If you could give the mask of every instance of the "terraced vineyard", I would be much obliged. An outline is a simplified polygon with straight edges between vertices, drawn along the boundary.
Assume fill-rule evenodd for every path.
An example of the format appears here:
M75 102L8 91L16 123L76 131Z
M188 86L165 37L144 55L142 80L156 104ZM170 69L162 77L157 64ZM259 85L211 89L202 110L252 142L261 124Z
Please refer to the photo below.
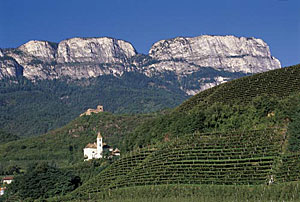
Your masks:
M296 65L280 69L273 70L267 72L245 77L231 81L226 83L199 93L188 100L178 107L177 110L181 111L185 111L190 110L194 107L201 103L205 103L210 104L218 102L229 104L233 102L246 103L251 101L255 97L262 95L268 95L280 97L284 97L300 91L300 65Z
M300 153L295 153L291 154L287 154L282 157L282 163L280 167L276 176L278 181L283 182L296 181L300 181L300 171L299 173L300 167Z
M145 160L145 158L149 156L155 150L151 150L145 149L137 152L130 153L130 154L122 158L114 163L107 169L103 172L101 174L101 183L99 183L99 178L94 179L90 181L91 185L98 185L93 187L97 188L92 191L93 192L97 192L102 189L105 189L110 186L111 182L114 181L130 172L131 172L132 168L134 168L140 164ZM83 190L85 189L83 186Z
M162 144L151 149L144 149L140 151L136 151L122 158L114 163L95 178L82 186L73 193L73 197L86 197L118 188L153 185L184 184L244 185L252 185L267 184L276 175L277 171L276 166L282 151L282 146L285 140L285 136L281 131L273 129L267 130L225 133L203 134L196 134L190 135ZM280 179L284 179L289 180L282 173Z

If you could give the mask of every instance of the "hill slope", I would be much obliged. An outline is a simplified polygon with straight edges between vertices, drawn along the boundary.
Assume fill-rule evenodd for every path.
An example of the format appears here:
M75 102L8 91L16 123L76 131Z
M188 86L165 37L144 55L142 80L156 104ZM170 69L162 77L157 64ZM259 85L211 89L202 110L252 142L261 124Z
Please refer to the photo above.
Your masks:
M175 109L172 113L158 117L154 120L149 120L149 122L137 128L134 133L128 141L132 148L136 146L140 147L152 143L158 142L163 140L166 134L173 137L183 134L192 133L196 131L205 132L213 130L218 130L251 129L254 125L257 127L262 124L256 120L267 120L267 115L278 109L285 107L292 111L292 107L297 105L297 100L286 101L289 103L278 103L283 99L289 96L300 92L300 65L296 65L287 68L279 69L234 80L199 93L183 103ZM273 118L280 122L283 115L278 112Z
M250 91L252 82L256 83L258 87L254 89L258 92L255 96L267 94L272 95L279 89L279 92L284 91L283 94L276 93L281 97L287 95L287 92L294 93L298 92L300 83L296 76L298 75L300 79L299 71L300 65L272 71L236 80L202 92L188 100L171 112L159 114L139 115L115 115L104 113L78 118L62 128L41 136L35 138L23 139L13 142L0 145L1 154L0 158L2 162L9 160L32 160L45 158L50 160L57 159L76 159L80 161L82 154L82 148L89 142L94 141L95 135L95 130L100 130L109 143L123 149L123 152L137 147L141 147L168 139L172 139L185 134L191 134L195 132L205 132L260 129L270 127L287 126L281 121L291 116L290 112L297 112L298 98L296 97L281 101L269 96L256 98L251 97L247 98L245 93L240 91L242 99L249 100L253 98L253 102L245 102L249 105L231 105L218 103L214 104L213 96L217 97L217 92L223 89L230 89L234 90L241 86L248 87ZM266 87L265 78L274 78L276 79L285 78L282 82L268 81L274 83L274 87L270 93ZM69 146L76 146L72 154L69 152ZM235 96L232 100L237 100L241 99L237 94L230 93ZM268 113L275 113L275 116L268 117ZM23 156L16 155L21 151L23 152ZM286 79L290 77L296 79ZM59 149L54 149L59 145ZM230 94L224 94L225 97ZM211 100L209 103L205 100ZM42 148L42 151L36 152Z
M88 181L72 193L61 200L87 200L109 195L111 190L121 190L126 187L133 188L140 186L151 187L151 185L183 185L187 184L198 185L208 184L227 185L250 185L254 186L295 181L299 181L300 176L297 170L300 165L300 150L291 150L289 146L293 139L293 144L300 145L299 136L299 127L295 127L300 119L300 94L298 77L300 64L286 69L277 70L227 83L201 93L168 113L160 114L144 119L139 123L134 123L125 135L125 141L123 141L123 156L97 175L94 179ZM234 95L231 100L209 99L218 90L227 88L228 95ZM266 88L266 79L284 77L293 79L283 80L272 88ZM88 121L82 124L90 125L90 119L97 121L102 115L80 118L76 121ZM240 87L246 89L238 96L234 91ZM255 93L251 93L252 82L256 83ZM132 150L125 155L125 149ZM293 193L287 197L293 198ZM76 151L79 157L80 150ZM102 130L103 126L96 128ZM250 93L246 93L247 88ZM47 138L52 138L48 134ZM264 186L260 187L265 190Z
M155 117L158 114L130 115L114 115L110 113L105 112L97 114L94 114L90 116L85 116L79 117L62 128L54 130L46 134L28 138L10 141L11 142L0 144L0 175L2 175L9 166L14 166L16 165L24 169L35 162L44 161L53 163L60 167L67 166L80 162L83 162L83 149L87 144L95 141L97 136L97 131L100 131L104 138L104 142L114 147L117 147L123 151L122 144L124 137L130 134L136 126L148 119Z
M257 185L279 184L300 180L300 176L296 169L300 166L300 151L290 151L289 147L291 136L290 125L296 121L295 114L299 117L300 105L299 72L300 64L286 69L277 70L227 83L203 92L187 101L170 113L150 120L135 130L144 134L145 141L141 144L137 141L137 146L149 145L143 148L129 153L117 161L62 200L80 199L85 200L92 199L97 200L107 197L112 189L121 191L130 188L137 190L142 187L146 190L151 185L201 185L205 184L222 185L252 185L256 190ZM199 129L211 130L205 134L197 132L201 123L205 126ZM223 94L220 99L215 95L223 90L227 90L228 94ZM150 137L157 137L158 143L154 145L148 144L152 142ZM280 79L281 82L274 83L273 88L267 87L275 81L270 79ZM291 199L295 196L288 190L286 197ZM226 99L227 95L231 95L233 104ZM238 93L234 93L239 87L245 90ZM212 126L204 125L207 118ZM236 124L237 119L241 120L241 124ZM192 132L187 136L188 127ZM210 112L211 106L217 110ZM248 91L254 86L253 92ZM203 118L200 112L205 113ZM229 110L229 114L224 112Z
M200 103L212 104L217 102L230 104L234 102L245 103L252 101L256 97L260 95L266 95L279 97L279 98L287 96L300 91L300 65L293 66L261 73L251 76L244 77L210 89L200 93L185 102L178 107L178 110L181 111L191 110L198 105L202 104Z
M68 200L75 199L87 200L91 195L97 199L97 194L104 194L110 190L119 189L123 187L130 187L154 185L183 184L190 184L199 185L203 184L226 185L253 185L294 181L300 179L300 175L295 169L300 163L298 159L296 164L294 160L300 157L300 153L289 155L281 156L284 139L284 131L272 130L263 130L259 131L235 132L208 134L195 134L186 136L159 146L133 152L114 163L93 179L89 181L76 190ZM280 163L283 159L285 163Z

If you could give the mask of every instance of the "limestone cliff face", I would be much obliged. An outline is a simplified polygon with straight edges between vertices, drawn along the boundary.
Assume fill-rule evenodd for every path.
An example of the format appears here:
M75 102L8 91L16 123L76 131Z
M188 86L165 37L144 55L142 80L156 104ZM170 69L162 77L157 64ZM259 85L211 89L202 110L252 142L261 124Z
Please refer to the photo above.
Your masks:
M56 49L57 44L51 42L43 41L38 41L34 40L26 43L15 49L4 50L4 54L15 59L19 65L23 67L23 71L22 75L32 80L37 79L54 79L56 74L53 70L54 66L49 65L55 61Z
M57 60L56 71L59 75L68 76L75 79L80 78L86 78L95 77L103 75L112 74L118 76L122 75L129 67L128 61L132 56L136 55L136 51L133 46L129 43L122 40L118 40L110 38L105 37L103 38L74 38L62 41L58 44L57 55Z
M129 43L124 41L104 37L106 38L90 38L86 39L82 38L74 38L62 41L58 44L57 57L57 62L60 63L82 62L87 63L85 62L92 63L126 63L130 57L135 56L136 52L132 45Z
M73 79L77 79L95 77L106 74L120 75L129 68L128 60L137 53L134 48L130 43L120 40L105 37L103 38L73 38L62 41L58 44L45 41L31 41L15 49L5 50L6 55L14 58L18 63L24 67L24 76L30 79L52 79L67 76Z
M7 57L2 57L4 56L0 50L0 79L6 78L15 77L23 75L23 67L18 64L13 58Z
M179 37L172 39L158 41L151 48L148 55L144 55L138 54L132 45L125 41L106 37L98 38L73 38L61 41L60 43L54 43L46 41L30 41L23 45L15 49L8 49L0 50L0 78L22 75L32 80L61 78L66 76L72 79L77 79L94 77L110 74L116 76L120 76L125 72L134 71L144 74L149 77L165 75L164 79L170 79L170 75L166 78L165 74L173 75L171 80L177 80L181 86L180 88L188 94L192 95L200 91L238 77L233 74L238 72L243 74L267 71L281 67L279 61L271 55L268 45L260 39L229 36L209 36L205 35L191 38L185 37Z
M17 49L25 54L33 58L38 58L44 61L51 61L55 59L56 51L57 44L46 41L40 41L32 40L23 45L22 45ZM20 60L21 58L25 59L25 57L21 57Z
M275 69L281 67L279 60L271 56L268 45L262 39L228 36L210 36L205 35L197 37L189 38L179 37L167 40L162 40L154 44L149 51L149 55L153 58L162 62L154 64L154 68L159 71L170 70L185 74L191 70L194 71L201 67L212 67L218 69L223 69L227 71L234 72L255 73ZM173 61L177 61L186 65L178 65L178 63Z

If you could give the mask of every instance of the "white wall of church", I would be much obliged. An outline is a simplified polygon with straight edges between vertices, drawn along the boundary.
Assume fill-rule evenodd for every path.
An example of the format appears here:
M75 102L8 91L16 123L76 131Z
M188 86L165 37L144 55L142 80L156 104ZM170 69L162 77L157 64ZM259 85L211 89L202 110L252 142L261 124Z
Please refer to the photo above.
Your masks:
M97 158L97 149L95 148L84 148L84 155L85 159L84 159L85 161Z

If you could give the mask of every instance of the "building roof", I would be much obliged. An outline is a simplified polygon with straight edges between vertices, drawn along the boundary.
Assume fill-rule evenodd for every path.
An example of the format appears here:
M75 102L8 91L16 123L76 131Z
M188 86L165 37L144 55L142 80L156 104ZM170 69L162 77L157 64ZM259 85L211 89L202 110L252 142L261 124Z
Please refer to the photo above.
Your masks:
M114 153L120 153L120 151L117 147L114 151Z
M97 149L97 144L95 143L90 143L88 144L87 144L85 148L90 148Z
M98 132L97 138L102 138L102 137L100 132Z
M13 180L14 177L12 176L5 176L7 177L3 177L2 180Z

